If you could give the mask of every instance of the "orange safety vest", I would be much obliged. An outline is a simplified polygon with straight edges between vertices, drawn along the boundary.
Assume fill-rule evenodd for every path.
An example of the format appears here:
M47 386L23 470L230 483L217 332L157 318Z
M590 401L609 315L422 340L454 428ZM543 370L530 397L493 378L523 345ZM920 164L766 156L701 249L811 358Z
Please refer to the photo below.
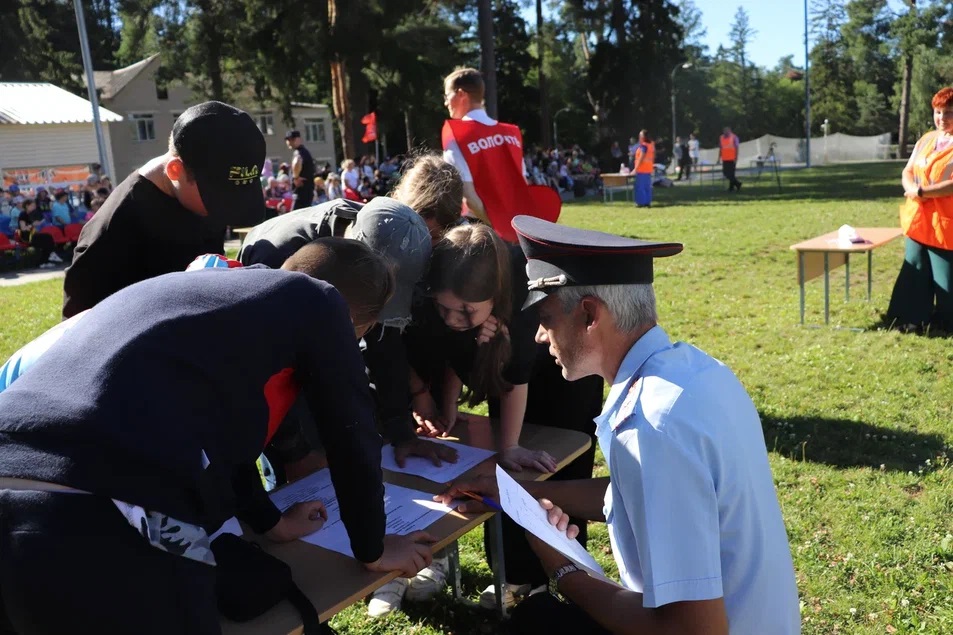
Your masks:
M654 174L655 152L654 142L646 142L638 144L635 155L636 173L641 174L647 173Z
M907 198L900 208L900 223L906 236L922 244L948 250L953 249L953 194L943 197L918 200ZM911 161L915 181L921 186L929 185L953 179L953 145L948 146L940 152L936 152L936 142L940 136L939 131L932 131L923 136L915 146Z
M721 161L736 161L737 157L737 149L736 145L737 141L737 136L733 134L729 135L723 135L720 137Z

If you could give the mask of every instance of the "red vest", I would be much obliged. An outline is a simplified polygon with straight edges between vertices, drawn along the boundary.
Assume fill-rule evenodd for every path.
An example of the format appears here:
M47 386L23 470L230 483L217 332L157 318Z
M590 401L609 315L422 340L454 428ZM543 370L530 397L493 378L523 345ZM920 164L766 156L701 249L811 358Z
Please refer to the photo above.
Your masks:
M504 240L516 243L517 237L511 223L514 216L522 214L535 216L556 222L562 201L550 188L529 187L523 176L523 158L521 133L517 127L511 124L499 123L489 126L470 120L446 120L442 132L442 146L446 151L451 141L456 141L472 176L474 188L484 206L491 225ZM549 193L533 191L538 189L545 189Z

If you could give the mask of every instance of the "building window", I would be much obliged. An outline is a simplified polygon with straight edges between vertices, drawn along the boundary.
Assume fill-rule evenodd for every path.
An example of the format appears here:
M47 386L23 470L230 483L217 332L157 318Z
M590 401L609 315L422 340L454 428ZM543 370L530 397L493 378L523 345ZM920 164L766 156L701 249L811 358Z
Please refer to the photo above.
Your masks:
M173 121L173 125L177 119L181 116L182 112L174 111L172 111L171 114Z
M305 142L326 143L325 119L307 118L303 120L305 137Z
M274 135L274 118L272 114L267 113L257 114L256 118L258 127L263 135Z
M153 114L130 114L130 120L134 123L137 142L156 140L154 120Z
M168 100L168 87L164 85L162 86L156 84L156 94L158 100Z

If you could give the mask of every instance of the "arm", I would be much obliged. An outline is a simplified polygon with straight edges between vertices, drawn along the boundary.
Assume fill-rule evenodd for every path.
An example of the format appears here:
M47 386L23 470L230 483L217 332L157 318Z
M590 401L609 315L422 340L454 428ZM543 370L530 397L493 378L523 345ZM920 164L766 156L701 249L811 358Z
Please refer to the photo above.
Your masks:
M610 481L608 477L562 481L521 481L520 484L535 498L545 498L551 500L569 515L587 520L604 522L603 501ZM488 475L465 480L456 481L444 492L433 498L447 505L451 501L462 496L461 492L465 490L484 495L498 501L499 495L495 475ZM461 513L493 511L478 501L468 500L457 508Z
M562 577L558 584L559 591L611 633L639 635L645 633L664 635L728 635L728 622L723 599L719 598L712 600L676 602L656 608L644 608L643 595L589 576L582 572L573 572ZM551 576L559 566L569 562L560 554L533 538L530 543L538 555L543 556L543 549L552 552L541 558L544 567Z
M464 182L464 196L467 206L471 213L485 223L489 224L488 217L483 203L477 194L472 182Z
M346 304L336 290L327 289L319 296L310 280L301 280L299 284L307 286L300 295L313 301L303 306L298 319L302 341L296 374L313 411L322 413L318 423L343 521L348 533L355 558L366 563L375 563L383 555L385 524L381 462L381 440L376 431L373 403L359 350L356 343Z
M922 198L935 198L953 195L953 179L948 180L933 184L922 186Z

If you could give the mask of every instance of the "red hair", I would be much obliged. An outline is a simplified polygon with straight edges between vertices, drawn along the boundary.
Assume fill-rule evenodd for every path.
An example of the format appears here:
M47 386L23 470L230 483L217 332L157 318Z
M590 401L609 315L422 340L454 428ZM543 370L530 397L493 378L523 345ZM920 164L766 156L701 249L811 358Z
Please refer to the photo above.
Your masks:
M945 87L938 91L933 97L931 104L934 109L945 109L953 105L953 87Z

